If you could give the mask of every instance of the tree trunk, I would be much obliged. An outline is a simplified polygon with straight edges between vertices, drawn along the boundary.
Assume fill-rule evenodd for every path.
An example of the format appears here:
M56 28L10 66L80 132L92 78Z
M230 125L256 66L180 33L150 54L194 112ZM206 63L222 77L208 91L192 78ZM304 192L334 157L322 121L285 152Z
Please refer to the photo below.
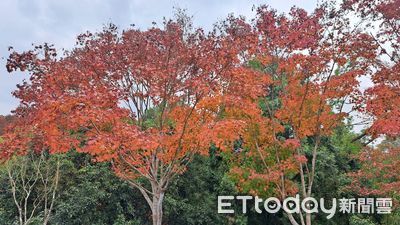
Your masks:
M306 216L306 225L311 225L311 214L307 213Z
M159 190L153 195L153 199L152 211L153 225L162 225L163 210L162 206L164 197L164 191Z

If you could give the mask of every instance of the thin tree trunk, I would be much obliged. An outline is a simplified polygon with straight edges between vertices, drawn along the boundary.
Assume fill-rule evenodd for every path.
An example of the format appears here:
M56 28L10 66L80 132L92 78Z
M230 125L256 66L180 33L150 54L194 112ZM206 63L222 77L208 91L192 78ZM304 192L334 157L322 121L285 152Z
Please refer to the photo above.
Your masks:
M163 209L162 205L163 207L164 192L162 191L160 191L156 193L155 194L153 197L152 216L153 220L153 225L162 225Z
M46 203L45 208L45 209L43 225L47 225L49 221L51 214L56 198L56 193L57 191L60 178L60 159L57 159L57 163L56 167L55 176L53 181L53 185L51 195L50 205L48 208ZM47 195L46 193L46 197L47 199Z
M311 225L311 214L310 213L306 213L306 225Z
M150 183L151 188L150 190L135 180L128 177L124 177L133 187L139 189L139 190L151 209L153 225L162 225L163 209L163 202L165 194L165 191L168 185L167 179L170 179L170 177L164 175L164 176L159 177L158 161L156 158L153 158L151 168L149 172L152 175L147 175L143 173L141 175L146 178L147 178Z

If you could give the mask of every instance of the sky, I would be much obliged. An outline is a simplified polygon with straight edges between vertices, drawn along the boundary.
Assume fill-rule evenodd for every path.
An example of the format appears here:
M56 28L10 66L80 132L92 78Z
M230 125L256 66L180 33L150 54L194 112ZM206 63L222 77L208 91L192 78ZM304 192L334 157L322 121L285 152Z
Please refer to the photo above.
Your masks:
M249 19L253 17L254 13L252 9L254 5L267 4L281 12L288 12L293 5L303 8L310 12L317 6L317 0L266 0L262 1L240 0L135 0L19 0L0 0L0 115L9 114L18 104L18 100L13 97L11 93L22 80L27 78L27 74L19 73L8 74L5 67L6 60L9 54L8 47L13 46L16 51L30 50L33 44L41 44L45 42L54 44L57 49L71 49L74 45L77 35L86 31L96 32L101 30L103 25L111 22L123 29L132 24L141 29L145 29L151 26L153 21L160 23L164 17L171 18L175 7L187 9L189 15L193 15L195 27L211 28L213 23L223 19L230 13L237 15L242 15Z

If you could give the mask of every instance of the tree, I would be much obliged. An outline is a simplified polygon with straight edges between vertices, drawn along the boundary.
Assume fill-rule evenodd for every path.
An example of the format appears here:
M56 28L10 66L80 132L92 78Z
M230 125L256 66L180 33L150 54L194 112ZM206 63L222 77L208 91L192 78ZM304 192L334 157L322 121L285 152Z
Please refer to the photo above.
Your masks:
M348 118L352 109L345 112L345 106L358 99L358 78L369 73L369 65L375 56L376 45L368 34L348 26L348 21L340 16L340 12L326 3L309 15L303 9L293 8L288 16L284 15L278 15L276 11L264 6L257 9L254 31L259 41L254 59L251 65L261 71L272 81L266 90L266 97L259 99L258 106L262 109L262 113L254 114L248 122L248 127L239 144L245 150L241 152L242 157L232 171L242 190L255 194L262 195L278 194L282 199L300 192L302 199L313 196L316 171L317 159L321 149L321 140L325 137L331 135L335 127L341 124L344 119ZM298 216L288 213L288 218L292 225L303 224L310 225L313 221L310 213L301 212Z
M360 194L375 196L391 196L396 197L398 194L400 183L400 178L398 164L400 156L400 148L399 144L395 144L395 141L390 141L386 140L377 147L379 148L373 148L367 147L358 157L362 165L360 170L350 174L353 179L351 186L353 190Z
M91 160L92 157L88 154L71 151L65 154L61 170L62 176L59 186L57 202L54 209L50 222L52 224L72 225L75 224L114 224L112 225L123 224L135 225L142 224L151 224L148 220L148 210L146 210L146 201L142 199L139 191L130 187L129 183L117 177L110 168L111 166L109 162L96 163Z
M342 9L355 13L361 21L360 23L366 31L373 29L370 34L374 41L379 47L379 51L375 63L371 64L376 70L371 77L374 85L366 90L365 104L364 111L373 117L373 122L371 127L367 130L367 134L375 138L382 134L394 137L400 135L400 125L398 120L400 112L397 106L400 102L399 94L400 92L400 82L399 78L400 68L400 20L399 11L400 1L396 0L384 1L376 1L372 2L361 0L348 0L343 3Z
M1 167L6 171L8 183L7 189L11 191L14 205L17 209L18 213L18 223L21 225L29 224L38 219L44 224L48 224L56 199L56 195L60 178L60 162L56 156L52 160L48 157L46 152L40 152L38 155L37 152L28 151L25 155L21 156L16 155L6 159L0 157L0 162L4 163ZM14 121L16 117L9 115L5 116L0 116L0 136L4 133ZM0 144L5 144L1 136L0 137ZM9 138L6 134L6 139Z
M371 64L376 71L370 76L374 85L365 91L364 100L359 103L363 105L361 112L370 117L370 125L363 135L370 137L368 143L380 136L387 140L376 148L366 147L364 152L359 155L359 160L363 163L361 169L356 173L351 174L354 180L354 184L353 189L361 193L379 195L398 193L400 189L397 165L400 163L400 156L399 147L396 141L400 134L400 36L400 0L380 1L348 0L343 2L342 7L344 11L355 14L361 20L360 25L366 30L372 30L370 35L379 47L379 53L375 59L375 63Z
M31 224L35 219L41 218L40 220L44 225L48 224L56 199L56 195L60 178L60 162L57 158L49 159L44 152L42 154L38 155L31 153L25 156L17 157L7 161L5 165L5 170L7 171L8 179L13 201L18 212L18 223L21 225Z
M163 212L162 207L165 193L171 180L178 174L182 173L195 154L206 155L211 142L222 149L228 149L233 140L238 138L239 131L243 126L243 122L234 117L236 105L245 108L243 104L262 88L260 73L248 67L241 67L241 62L246 56L246 40L238 38L246 35L244 27L229 27L219 36L216 31L207 35L200 29L190 32L184 18L176 21L165 21L163 29L154 27L144 32L133 28L123 31L121 35L115 26L111 25L98 34L87 33L78 36L78 46L58 59L54 48L46 44L20 54L12 51L7 64L8 71L27 70L31 73L30 81L20 85L14 95L22 101L15 112L19 121L14 130L6 135L2 153L6 158L16 154L24 154L28 147L40 152L45 149L52 153L64 153L71 149L92 154L98 162L111 161L116 174L140 190L151 209L153 224L161 225ZM242 81L259 85L242 91ZM27 146L34 141L35 146Z

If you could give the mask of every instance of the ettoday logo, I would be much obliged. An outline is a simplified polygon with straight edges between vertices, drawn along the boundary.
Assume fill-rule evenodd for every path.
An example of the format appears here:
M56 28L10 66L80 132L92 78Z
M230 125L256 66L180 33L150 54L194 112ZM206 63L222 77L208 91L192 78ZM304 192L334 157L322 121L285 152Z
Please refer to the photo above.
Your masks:
M323 197L319 201L311 197L304 198L301 202L299 194L294 197L288 197L282 201L275 197L271 197L264 200L256 196L218 196L218 213L227 214L235 213L234 209L232 209L232 201L236 200L242 202L242 212L243 214L247 213L248 202L254 201L254 208L257 213L262 213L263 209L268 213L274 214L283 209L287 213L291 214L296 213L298 214L302 212L312 214L322 212L328 215L325 218L330 219L336 214L338 207L340 213L351 213L372 214L370 213L386 214L391 213L392 203L392 199L388 198L357 198L359 199L351 198L352 199L342 198L338 201L335 197L327 203Z

